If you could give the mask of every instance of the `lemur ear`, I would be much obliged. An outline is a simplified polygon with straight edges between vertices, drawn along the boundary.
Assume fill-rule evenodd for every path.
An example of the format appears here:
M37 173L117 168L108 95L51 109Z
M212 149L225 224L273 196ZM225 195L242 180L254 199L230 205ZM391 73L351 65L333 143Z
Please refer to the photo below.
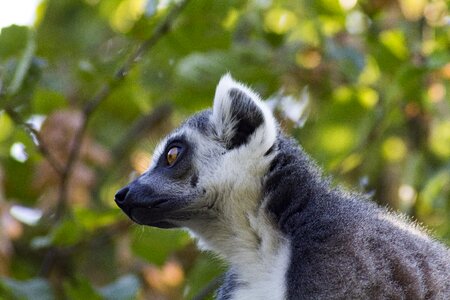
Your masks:
M233 80L230 74L226 74L221 79L216 88L213 109L212 119L217 133L220 139L226 143L228 149L233 149L252 142L257 142L261 147L261 151L266 151L272 146L275 141L276 135L276 124L272 113L265 103L261 101L260 97L249 88L242 84Z

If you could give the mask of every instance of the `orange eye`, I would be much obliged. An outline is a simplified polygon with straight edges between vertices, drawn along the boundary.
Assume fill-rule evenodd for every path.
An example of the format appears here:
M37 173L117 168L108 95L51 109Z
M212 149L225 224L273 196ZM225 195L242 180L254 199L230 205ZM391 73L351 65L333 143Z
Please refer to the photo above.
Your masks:
M177 159L180 152L180 148L178 147L171 147L167 153L166 158L167 162L171 167L174 164Z

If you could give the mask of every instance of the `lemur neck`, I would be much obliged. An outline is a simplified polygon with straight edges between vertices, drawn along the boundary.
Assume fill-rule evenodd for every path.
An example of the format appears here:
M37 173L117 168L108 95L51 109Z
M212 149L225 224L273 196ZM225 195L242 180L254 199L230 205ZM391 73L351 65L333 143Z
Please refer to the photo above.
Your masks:
M278 252L283 240L281 232L277 230L276 225L267 214L267 210L263 205L261 180L253 186L248 184L246 191L242 191L238 194L232 194L226 195L227 199L219 199L224 205L222 209L225 212L216 218L201 225L196 223L195 228L191 228L199 240L199 246L204 249L216 252L237 269L242 265L263 265L272 260L272 257Z

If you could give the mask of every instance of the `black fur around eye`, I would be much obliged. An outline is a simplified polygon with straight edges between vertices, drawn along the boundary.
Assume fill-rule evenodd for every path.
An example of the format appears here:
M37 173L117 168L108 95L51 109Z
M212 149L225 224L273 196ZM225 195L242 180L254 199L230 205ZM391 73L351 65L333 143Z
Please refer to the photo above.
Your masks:
M169 166L175 165L174 164L177 160L180 154L181 150L181 148L177 146L173 146L167 151L166 156L166 160Z

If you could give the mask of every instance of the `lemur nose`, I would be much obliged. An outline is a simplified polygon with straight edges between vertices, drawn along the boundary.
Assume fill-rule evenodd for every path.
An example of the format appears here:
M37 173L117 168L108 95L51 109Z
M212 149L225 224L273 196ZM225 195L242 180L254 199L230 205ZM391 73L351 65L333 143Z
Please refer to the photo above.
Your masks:
M130 187L124 187L116 193L114 199L117 204L123 204L125 201L127 195L130 189L128 188Z

